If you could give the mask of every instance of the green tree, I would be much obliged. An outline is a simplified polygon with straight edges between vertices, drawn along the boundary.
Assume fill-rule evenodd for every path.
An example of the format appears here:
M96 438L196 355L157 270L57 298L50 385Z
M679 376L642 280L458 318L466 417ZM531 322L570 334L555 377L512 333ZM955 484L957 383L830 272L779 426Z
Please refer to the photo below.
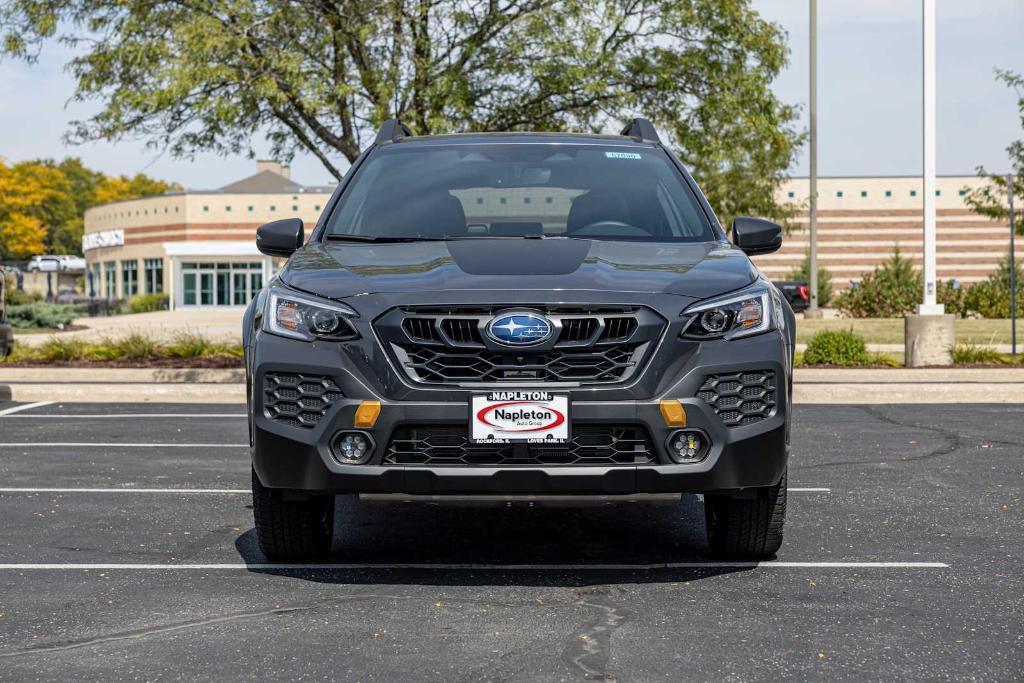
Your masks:
M1002 259L996 272L990 274L987 279L968 288L965 294L965 304L966 308L977 313L986 318L1010 318L1010 279L1011 265L1009 252ZM1016 295L1015 300L1017 316L1024 317L1024 272L1019 261L1014 261Z
M78 158L69 158L60 162L50 159L18 162L9 166L0 159L0 258L25 259L37 253L80 254L85 209L106 202L160 194L181 186L150 178L142 174L129 178L124 176L114 177L89 169Z
M977 174L988 182L980 188L966 188L965 202L976 212L996 220L1005 220L1009 218L1008 200L1008 185L1006 176L989 173L984 167L978 166ZM1016 232L1024 235L1024 138L1013 142L1006 148L1008 153L1014 178L1015 220ZM996 78L1017 92L1018 98L1017 102L1022 128L1024 128L1024 76L1007 71L996 69Z
M75 141L140 137L183 158L201 151L250 152L253 131L266 132L275 156L287 160L299 148L314 154L337 179L384 119L398 115L420 134L481 130L618 130L624 120L641 111L652 119L690 167L724 220L743 212L784 219L789 211L773 198L802 138L795 129L796 109L776 99L769 86L789 58L783 30L751 9L749 0L355 0L344 2L298 0L175 0L8 0L0 10L4 53L32 61L47 39L59 39L83 51L68 66L77 83L74 100L99 102L98 114L74 124L68 136Z
M914 270L912 259L903 257L897 245L888 259L869 273L865 273L858 286L845 290L835 298L835 306L845 314L857 318L880 318L901 317L913 311L922 298L923 287L921 274Z

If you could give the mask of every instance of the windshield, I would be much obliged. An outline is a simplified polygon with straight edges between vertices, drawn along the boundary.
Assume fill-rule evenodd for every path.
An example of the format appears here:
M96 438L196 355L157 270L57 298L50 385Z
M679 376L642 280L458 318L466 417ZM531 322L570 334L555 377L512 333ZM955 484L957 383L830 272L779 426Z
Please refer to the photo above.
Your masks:
M408 146L394 145L377 151L362 166L331 217L325 234L328 239L427 239L559 237L614 240L703 242L716 239L706 218L684 180L662 150L635 146L588 144L500 143Z

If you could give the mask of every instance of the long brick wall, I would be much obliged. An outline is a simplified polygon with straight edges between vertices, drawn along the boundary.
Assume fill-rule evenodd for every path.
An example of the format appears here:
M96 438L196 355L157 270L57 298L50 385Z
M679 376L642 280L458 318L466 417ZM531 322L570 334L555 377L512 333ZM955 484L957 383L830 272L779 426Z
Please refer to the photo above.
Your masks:
M896 246L920 268L922 261L922 235L921 200L920 179L896 178L829 178L819 181L818 261L832 272L834 288L848 287L885 260ZM978 184L977 177L940 177L937 217L937 272L940 279L954 279L966 285L983 280L994 271L1009 249L1009 229L1007 221L993 221L971 211L963 201L963 189ZM772 278L783 279L803 260L809 248L807 210L802 210L793 222L793 229L785 238L780 252L755 258L757 265ZM780 199L806 206L807 179L794 179L783 188ZM1017 239L1017 258L1024 258L1024 239Z

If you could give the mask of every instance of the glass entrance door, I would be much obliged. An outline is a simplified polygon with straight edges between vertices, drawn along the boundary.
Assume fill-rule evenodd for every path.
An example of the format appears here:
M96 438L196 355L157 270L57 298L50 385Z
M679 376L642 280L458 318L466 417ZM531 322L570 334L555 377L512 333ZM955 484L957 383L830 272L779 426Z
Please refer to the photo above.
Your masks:
M182 262L181 269L182 295L181 299L184 306L245 306L262 288L263 276L263 267L261 262L219 262L215 263L197 262Z

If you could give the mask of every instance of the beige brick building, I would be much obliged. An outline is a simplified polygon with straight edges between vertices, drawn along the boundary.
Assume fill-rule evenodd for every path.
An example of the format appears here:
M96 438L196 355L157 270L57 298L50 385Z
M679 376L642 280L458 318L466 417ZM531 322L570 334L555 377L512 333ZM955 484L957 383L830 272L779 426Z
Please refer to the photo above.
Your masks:
M920 267L922 262L922 181L920 177L826 177L818 180L818 262L833 272L833 287L845 288L886 259L896 245ZM964 202L965 189L984 183L975 176L940 176L937 181L937 274L940 279L954 279L966 285L985 280L1009 251L1009 222L990 220L971 211ZM810 184L807 178L793 178L780 189L778 200L798 204L801 209L795 221L796 227L784 240L782 249L774 254L756 257L756 264L773 279L782 279L802 261L809 248L807 205ZM1017 240L1017 256L1024 255L1024 240Z
M88 266L86 287L97 297L126 299L141 293L168 293L172 308L195 306L244 306L274 273L278 263L256 251L255 228L266 222L280 218L299 216L312 228L334 187L304 187L290 180L288 169L275 162L259 161L254 175L216 190L189 190L162 196L114 202L86 210L83 246Z

